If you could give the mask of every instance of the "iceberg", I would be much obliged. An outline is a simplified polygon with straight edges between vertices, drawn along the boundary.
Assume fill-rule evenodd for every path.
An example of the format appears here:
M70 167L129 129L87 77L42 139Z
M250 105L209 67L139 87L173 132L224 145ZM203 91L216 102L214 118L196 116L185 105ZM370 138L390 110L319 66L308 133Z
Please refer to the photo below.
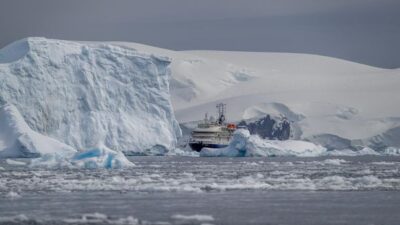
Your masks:
M0 158L24 158L41 157L31 161L30 166L43 166L55 168L60 167L98 168L104 168L109 169L130 167L134 165L124 156L122 152L113 151L104 147L79 152L72 147L56 140L38 133L30 129L16 107L10 104L6 104L0 107ZM26 166L26 163L9 159L5 160L9 165L20 166Z
M117 169L128 168L134 166L134 164L128 160L122 152L119 152L108 149L105 147L97 148L75 153L73 154L63 155L56 153L46 154L39 158L32 160L30 166L33 167L60 168L72 168L95 169Z
M389 147L387 148L383 151L384 156L385 155L398 156L400 155L400 148Z
M169 85L170 71L168 67L170 60L166 58L138 52L132 48L98 43L86 43L38 38L28 38L13 43L0 51L0 105L6 105L1 110L0 123L8 129L0 131L0 157L38 157L47 153L62 152L73 152L102 147L119 152L141 152L159 145L168 150L174 148L181 131L175 118L170 98ZM7 118L16 115L8 113L17 111L21 112L15 118L16 125L10 124Z
M98 148L79 153L75 154L72 159L72 164L82 168L95 169L99 168L112 169L118 169L126 167L130 167L135 165L127 159L122 152L116 152L104 147L102 148Z
M45 136L34 131L28 126L16 107L10 104L6 104L0 107L0 158L24 158L41 157L32 160L30 166L43 166L55 168L60 167L98 168L104 168L109 169L130 167L134 165L124 156L122 152L113 151L103 146L98 148L79 152L72 147L65 144L52 138ZM9 165L18 166L26 166L26 163L9 159L5 160Z
M27 164L24 162L19 161L8 159L6 159L6 163L10 165L17 166L24 166Z
M386 155L383 153L381 153L374 150L368 147L364 147L364 148L357 150L346 149L340 150L335 150L329 151L324 155L333 156L354 156L373 155Z
M383 151L379 152L367 147L358 150L346 149L340 149L330 150L320 145L311 142L298 140L287 140L283 141L275 140L268 140L260 138L258 135L250 135L249 131L245 129L238 129L234 134L228 146L229 147L219 149L211 148L203 148L200 153L200 156L207 157L262 157L285 156L310 157L327 156L352 156L375 155L400 155L400 150L396 148L388 148Z
M16 107L10 104L6 104L0 107L0 158L25 158L38 157L44 154L52 153L56 151L60 154L67 154L77 152L74 148L52 138L45 136L30 129Z
M200 156L207 157L218 157L222 156L233 157L258 157L281 156L293 156L306 157L319 156L323 154L327 151L324 147L306 141L292 140L281 141L275 140L265 140L256 135L250 135L249 131L245 129L238 129L233 135L232 139L228 146L229 147L219 149L203 148L200 153Z

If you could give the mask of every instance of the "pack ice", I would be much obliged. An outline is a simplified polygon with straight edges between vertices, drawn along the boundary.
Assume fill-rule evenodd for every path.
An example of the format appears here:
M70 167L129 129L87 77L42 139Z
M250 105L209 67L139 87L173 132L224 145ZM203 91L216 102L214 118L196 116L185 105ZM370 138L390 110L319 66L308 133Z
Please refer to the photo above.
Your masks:
M0 51L0 105L2 105L0 117L0 156L15 157L20 156L29 157L47 154L51 152L77 151L100 148L112 151L129 151L138 152L154 148L172 149L180 135L180 128L175 118L170 100L168 59L148 54L143 54L126 47L120 47L107 44L82 43L41 38L28 38L13 43ZM102 151L97 155L109 155Z

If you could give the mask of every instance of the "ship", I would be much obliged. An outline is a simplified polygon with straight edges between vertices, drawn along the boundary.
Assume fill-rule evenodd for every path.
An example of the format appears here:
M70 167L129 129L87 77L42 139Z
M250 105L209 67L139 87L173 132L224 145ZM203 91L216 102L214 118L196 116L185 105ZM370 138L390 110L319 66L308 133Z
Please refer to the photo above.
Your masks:
M226 111L226 104L220 102L217 106L218 117L216 120L212 118L213 117L209 118L206 112L204 120L198 123L197 127L191 133L191 137L189 143L190 148L194 151L200 152L202 148L222 148L227 147L231 138L233 134L236 129L236 125L233 123L226 123L226 119L225 115Z

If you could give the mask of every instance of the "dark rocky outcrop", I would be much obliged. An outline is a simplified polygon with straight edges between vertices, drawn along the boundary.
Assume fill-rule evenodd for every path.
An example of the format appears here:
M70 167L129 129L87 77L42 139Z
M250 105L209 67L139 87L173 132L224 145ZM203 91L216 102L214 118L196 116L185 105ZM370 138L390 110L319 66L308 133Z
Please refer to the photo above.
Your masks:
M250 122L242 121L237 125L240 127L245 127L249 130L250 134L260 135L259 136L265 139L271 139L286 140L290 139L291 135L291 125L290 123L285 117L280 119L271 118L270 114L266 116L257 120L253 122Z

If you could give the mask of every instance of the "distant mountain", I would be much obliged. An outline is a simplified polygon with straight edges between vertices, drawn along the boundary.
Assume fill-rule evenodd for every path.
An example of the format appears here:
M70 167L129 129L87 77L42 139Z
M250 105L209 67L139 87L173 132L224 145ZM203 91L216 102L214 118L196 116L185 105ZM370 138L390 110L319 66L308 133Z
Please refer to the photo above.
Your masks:
M392 139L400 139L400 134L394 132L400 125L400 69L382 69L334 58L305 54L207 51L186 51L180 52L161 49L133 43L115 43L147 52L153 52L171 58L172 81L170 85L173 103L178 121L184 123L202 119L205 112L215 113L215 103L222 102L227 103L228 119L235 122L263 117L267 114L274 115L284 115L289 119L296 130L295 139L309 139L322 144L329 143L329 147L336 146L354 148L358 145L366 145L371 147L390 146L400 147L400 144ZM342 140L337 146L331 143L338 140Z

